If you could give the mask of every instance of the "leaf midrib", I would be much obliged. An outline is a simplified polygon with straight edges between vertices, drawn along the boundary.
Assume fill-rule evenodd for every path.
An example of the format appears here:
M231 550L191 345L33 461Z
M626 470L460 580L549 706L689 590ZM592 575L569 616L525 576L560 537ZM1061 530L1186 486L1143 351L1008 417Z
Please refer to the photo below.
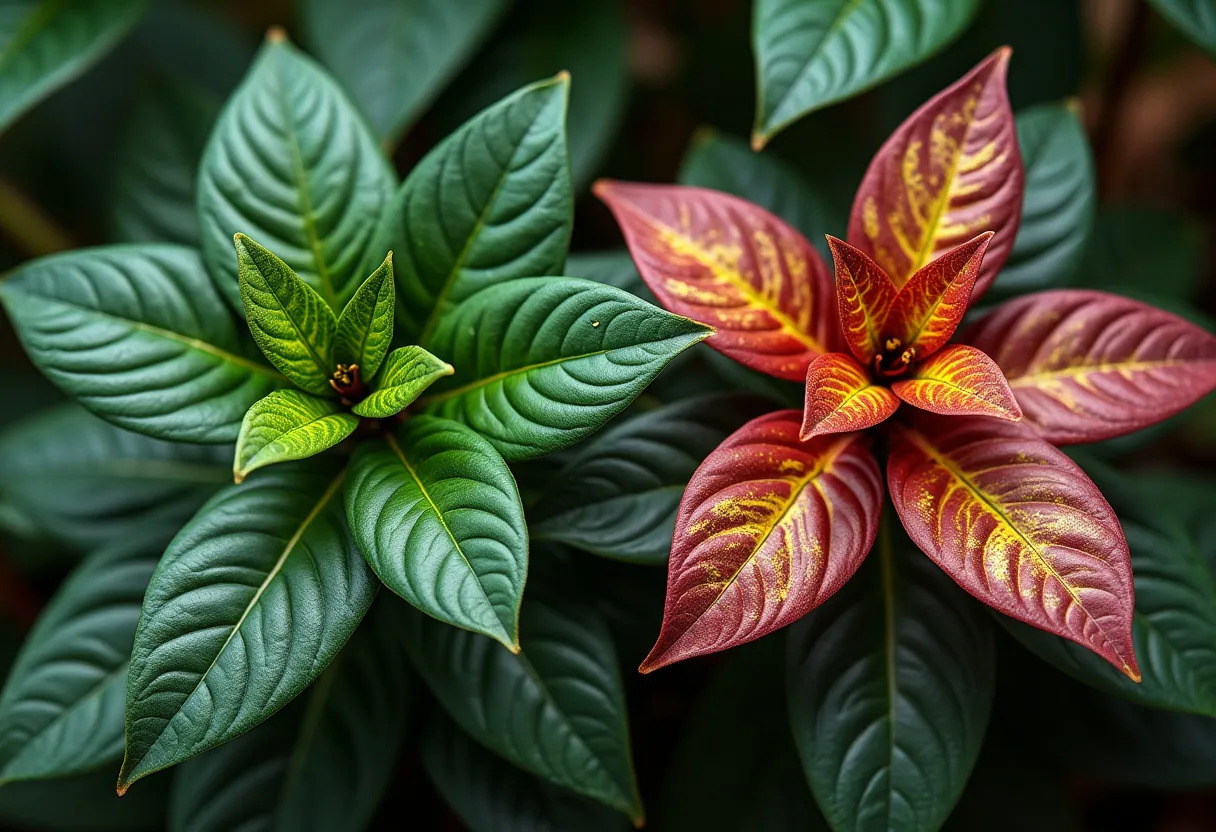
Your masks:
M842 0L836 14L816 42L812 45L802 66L782 96L773 105L770 118L778 116L796 91L805 81L813 65L825 46L842 27L851 14L859 8L863 0ZM785 118L769 127L770 134L774 128L789 123L789 118Z
M423 396L417 400L420 406L425 407L433 405L517 375L525 374L569 361L575 361L602 355L621 349L625 349L629 347L614 347L577 355L561 357L508 370L501 371L490 376L478 379L456 388L428 396ZM639 343L629 346L640 346Z
M1196 360L1160 359L1119 362L1105 362L1077 365L1056 370L1031 372L1008 380L1011 387L1037 387L1040 382L1061 379L1074 380L1093 374L1108 373L1143 372L1159 369L1196 366L1206 364L1216 364L1216 357Z

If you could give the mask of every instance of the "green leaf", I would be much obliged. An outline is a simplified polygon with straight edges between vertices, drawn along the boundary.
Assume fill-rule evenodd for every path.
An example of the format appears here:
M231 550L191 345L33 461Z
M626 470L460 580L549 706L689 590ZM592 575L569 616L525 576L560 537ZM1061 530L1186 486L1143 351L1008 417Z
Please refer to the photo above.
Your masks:
M75 406L65 406L39 412L0 433L0 502L16 507L38 530L77 549L86 551L128 536L154 513L168 525L179 527L221 486L229 480L229 448L166 442L116 428Z
M246 77L223 110L203 156L199 176L198 209L204 259L213 278L235 310L241 308L236 269L230 252L233 233L243 232L262 241L275 252L336 311L340 310L368 272L362 268L376 223L394 188L394 176L363 120L326 72L273 31Z
M621 248L602 251L573 253L568 257L565 270L567 274L616 287L651 302L653 297L642 280L627 249Z
M693 321L663 311L620 290L586 280L539 277L507 281L482 290L445 316L430 349L452 362L456 373L420 401L432 413L465 422L492 443L509 461L523 459L558 450L581 441L626 407L678 353L709 336L712 330Z
M418 608L441 621L490 636L513 650L518 649L518 616L528 565L527 531L516 484L504 461L485 440L457 422L419 415L407 420L396 435L360 446L352 460L345 498L350 526L359 547L383 583Z
M820 809L834 829L936 830L943 824L961 793L978 754L988 720L994 686L994 652L990 627L976 605L899 533L898 551L893 552L889 520L867 562L845 588L795 626L790 635L787 680L791 723L807 777Z
M14 271L0 286L0 297L29 356L47 377L93 413L121 427L164 439L215 444L234 441L247 408L283 381L272 369L245 357L246 343L239 337L236 324L207 277L196 252L166 244L85 249L38 259Z
M976 13L980 0L755 0L752 40L756 58L758 104L752 144L760 148L780 131L809 112L858 94L927 59L960 34Z
M148 788L121 799L115 795L113 770L102 770L95 773L72 778L14 783L0 789L0 819L12 829L60 830L67 832L160 832L164 829L167 794L166 783L153 781Z
M172 791L169 828L177 832L227 832L238 829L316 830L320 832L355 832L367 828L394 774L394 764L407 724L407 663L401 640L403 604L386 594L373 606L364 623L309 691L258 728L183 764Z
M1203 277L1205 241L1202 227L1192 218L1173 211L1139 204L1104 205L1098 213L1093 233L1080 266L1069 285L1124 294L1152 294L1158 306L1163 301L1182 301L1194 295Z
M179 534L161 560L148 587L133 648L126 700L126 755L119 778L120 793L137 780L228 741L261 723L307 687L326 667L356 627L374 598L377 583L350 537L338 497L343 477L333 477L330 466L314 463L283 466L253 476L244 485L228 487L213 498Z
M343 310L338 320L333 350L334 361L339 364L358 365L363 382L370 382L379 369L392 342L395 300L392 254L390 251L383 262L361 286Z
M620 810L639 823L643 815L633 772L627 725L627 713L615 649L607 626L588 604L571 596L543 598L530 595L521 620L522 653L512 654L483 636L449 627L419 614L413 615L405 632L407 648L414 665L435 696L456 723L481 744L525 770Z
M547 487L530 508L530 532L534 541L551 540L567 544L601 556L639 563L660 564L667 563L678 508L686 483L703 459L739 426L773 407L762 399L727 395L695 397L631 419L606 431L571 454L563 468L549 477Z
M292 390L274 391L252 406L246 415L237 441L233 471L236 482L240 483L252 471L271 464L307 458L319 454L343 441L357 428L359 420L344 410L338 403Z
M1159 14L1187 37L1214 57L1216 57L1216 2L1212 0L1148 0Z
M995 285L999 291L1017 292L1061 286L1067 283L1078 267L1092 231L1097 199L1094 164L1087 138L1075 107L1071 105L1043 105L1019 114L1016 119L1018 139L1026 174L1021 223L1012 252Z
M140 18L148 5L146 0L9 0L0 10L0 131L5 128L25 111L85 71L121 40Z
M388 418L402 411L417 399L419 395L439 379L453 373L453 368L419 346L406 346L393 351L388 357L383 375L377 384L377 389L352 408L357 415L372 418Z
M338 324L334 312L320 295L306 283L279 257L239 232L234 238L239 271L240 293L251 333L265 356L292 382L307 392L323 396L335 395L329 381L334 368L333 344Z
M435 328L453 307L482 289L516 277L560 273L569 243L573 214L565 135L568 76L559 77L528 86L474 117L432 151L413 170L384 214L372 251L394 251L399 297L398 323L405 340L430 347Z
M508 4L508 0L464 0L458 4L443 0L361 0L337 4L323 0L304 0L299 11L307 45L330 69L359 106L379 135L394 140L419 116L485 38Z
M0 701L0 786L13 781L62 777L86 772L117 760L123 749L123 701L129 656L145 588L162 552L161 541L146 539L127 540L88 557L62 585L39 618L8 677Z

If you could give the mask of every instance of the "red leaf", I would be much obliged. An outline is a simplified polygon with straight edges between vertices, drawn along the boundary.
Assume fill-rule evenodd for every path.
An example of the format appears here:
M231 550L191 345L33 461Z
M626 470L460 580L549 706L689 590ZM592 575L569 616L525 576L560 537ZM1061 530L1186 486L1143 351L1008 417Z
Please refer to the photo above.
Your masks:
M940 414L958 416L989 416L1014 421L1021 420L1022 414L1005 378L994 361L978 349L963 345L950 345L939 351L918 366L912 378L894 383L890 389L900 399L920 409Z
M973 294L975 299L984 293L1010 254L1020 219L1024 180L1023 166L1017 144L1016 130L1005 87L1010 50L1003 47L911 115L880 149L872 161L854 201L847 239L870 254L898 286L939 254L989 229L996 233Z
M805 407L800 435L803 440L821 435L861 430L881 423L893 414L899 405L899 400L891 390L871 384L868 372L849 355L841 353L829 353L816 359L809 368L806 382Z
M1078 465L1023 425L978 418L947 419L927 416L892 431L887 479L892 500L905 528L916 544L963 588L998 611L1081 644L1106 659L1135 681L1140 679L1131 634L1134 600L1131 566L1127 543L1112 509Z
M837 591L857 569L874 542L882 503L881 477L867 440L861 434L821 437L805 442L798 439L801 413L788 409L755 419L727 438L696 470L681 501L673 542L663 623L657 643L640 668L644 673L683 659L743 644L792 623Z
M904 349L913 348L918 359L925 359L949 341L969 306L973 288L992 234L987 232L942 255L912 275L894 300L885 328L886 335L899 338Z
M962 339L992 356L1006 376L1027 420L1048 440L1056 444L1095 441L1129 433L1168 418L1216 388L1216 337L1181 318L1138 302L1107 293L1084 290L1059 290L1028 295L1005 303L968 329Z
M732 196L703 188L637 184L600 180L593 190L610 208L619 223L642 278L667 309L718 329L706 342L746 366L785 379L801 381L812 359L834 347L838 340L834 288L823 260L799 233L762 208Z
M883 270L868 255L845 242L829 236L827 240L834 262L838 308L843 337L853 355L864 365L870 366L875 356L883 351L884 328L891 306L897 296L897 289Z

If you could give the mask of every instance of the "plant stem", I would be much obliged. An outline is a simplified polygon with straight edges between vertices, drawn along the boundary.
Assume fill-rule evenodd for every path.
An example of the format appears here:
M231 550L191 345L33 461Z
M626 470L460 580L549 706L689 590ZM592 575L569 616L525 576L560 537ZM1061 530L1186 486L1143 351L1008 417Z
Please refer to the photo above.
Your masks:
M73 244L68 234L26 195L7 181L0 180L0 231L25 253L34 257L72 248Z

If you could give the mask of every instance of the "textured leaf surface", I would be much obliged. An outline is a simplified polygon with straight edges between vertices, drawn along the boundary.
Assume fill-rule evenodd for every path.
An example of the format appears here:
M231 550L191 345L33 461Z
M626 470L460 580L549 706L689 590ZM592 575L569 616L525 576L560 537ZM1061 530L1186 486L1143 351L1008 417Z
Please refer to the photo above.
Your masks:
M788 409L755 419L736 431L697 468L681 502L671 556L662 630L642 669L644 673L683 659L722 650L757 638L797 620L834 593L852 575L873 544L882 503L880 475L867 441L858 433L799 441L801 414Z
M356 404L352 409L358 415L375 418L388 418L400 412L416 400L420 394L441 378L452 374L454 369L419 346L406 346L393 351L387 358L383 374L377 383L377 388L362 401Z
M365 382L374 377L389 350L393 335L395 296L391 251L384 261L360 287L339 316L334 343L334 359L336 363L357 365Z
M1131 637L1133 588L1127 543L1113 510L1082 470L1028 427L992 419L925 417L914 426L898 428L891 436L887 483L896 509L912 540L962 587L999 612L1085 645L1136 681L1140 679Z
M886 273L867 254L843 241L829 236L828 243L833 258L836 286L837 308L843 337L851 353L866 366L870 366L876 356L882 353L885 347L887 321L899 292Z
M358 425L358 418L344 411L338 403L292 390L274 391L252 406L246 416L237 442L233 472L238 483L254 470L275 463L302 459L316 455L338 444L350 435Z
M182 247L147 245L87 249L35 260L12 273L0 286L0 297L29 355L47 377L92 412L121 427L165 439L211 443L234 441L246 409L283 380L267 366L248 359L234 320L209 282L197 254Z
M969 328L962 339L992 356L1004 373L1028 421L1051 443L1095 441L1121 435L1152 425L1190 405L1216 387L1216 337L1183 319L1132 300L1101 292L1082 290L1040 292L1007 302Z
M638 821L643 817L633 773L623 689L610 631L592 607L575 599L540 598L530 594L521 618L521 654L510 654L490 639L443 625L421 615L413 616L405 634L410 657L438 701L461 728L491 750L527 771L616 808Z
M517 649L519 609L528 567L528 533L516 484L504 461L489 444L466 426L444 419L418 415L406 421L396 436L361 446L352 461L345 499L351 529L362 553L383 582L411 604L443 622L490 636L512 649Z
M1149 0L1159 13L1185 35L1211 55L1216 56L1216 4L1209 0Z
M578 449L554 475L547 477L544 490L529 510L531 538L561 542L606 557L637 563L660 564L667 562L679 501L687 481L701 461L745 419L760 414L766 403L758 398L733 395L711 395L671 404L611 428Z
M891 392L901 400L921 409L941 414L960 416L989 416L1019 422L1022 414L1008 383L993 360L975 348L964 345L950 345L935 353L919 365L911 377L891 384Z
M763 146L772 136L808 112L855 95L926 59L952 40L966 27L980 5L978 0L756 0L752 38L756 60L758 102L753 144Z
M643 279L667 309L718 329L707 343L746 366L787 380L802 381L811 361L835 343L834 291L827 269L819 255L799 233L771 213L736 197L700 188L599 181L593 190L613 211Z
M570 238L573 212L565 132L568 77L561 76L522 89L474 117L427 155L413 170L386 210L373 251L393 251L400 301L398 324L407 340L431 348L436 327L452 308L478 291L512 278L561 273Z
M389 201L395 179L369 130L337 85L319 66L279 38L268 40L242 83L229 100L212 133L200 167L198 207L204 261L215 282L235 309L241 308L231 240L236 232L248 234L276 253L336 310L341 309L368 272L362 269L377 220ZM378 263L387 247L373 255Z
M985 252L992 237L992 232L986 232L938 257L912 275L903 286L892 305L885 329L900 340L905 347L915 350L915 355L921 358L930 356L950 339L966 312Z
M431 413L465 422L512 461L558 450L582 440L627 406L674 357L708 335L708 329L690 320L669 314L618 289L572 278L533 278L508 281L483 290L446 315L429 348L454 366L456 374L436 385L421 401Z
M900 536L901 543L882 539L869 561L847 587L790 631L787 678L791 725L811 790L830 824L836 830L939 830L963 790L983 740L994 692L995 658L990 626L978 609Z
M148 587L133 648L127 689L125 757L118 783L123 792L136 780L226 742L264 721L299 693L325 669L361 620L376 593L375 579L352 541L340 507L341 477L332 477L329 465L299 464L259 473L244 484L220 491L184 529L165 553Z
M1015 126L1005 87L1009 50L1001 49L912 114L878 150L858 190L850 218L848 239L871 255L899 287L934 258L985 231L995 232L972 296L981 297L1010 255L1021 214L1024 175Z
M893 414L899 405L899 399L889 388L872 384L868 372L850 356L843 353L828 353L817 358L808 370L803 418L799 435L805 440L816 436L861 430L881 423Z

